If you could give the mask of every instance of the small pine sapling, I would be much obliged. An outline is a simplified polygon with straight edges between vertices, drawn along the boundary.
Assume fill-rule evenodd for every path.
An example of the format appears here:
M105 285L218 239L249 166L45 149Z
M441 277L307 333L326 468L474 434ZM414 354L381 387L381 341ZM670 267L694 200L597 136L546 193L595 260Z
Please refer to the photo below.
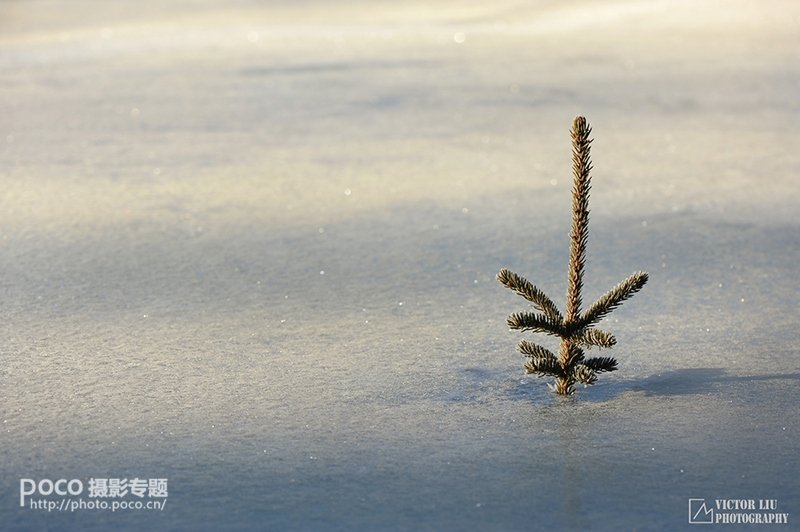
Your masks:
M591 128L584 117L579 116L574 119L571 131L572 143L572 163L574 178L572 193L573 216L572 220L566 313L562 314L547 295L523 277L503 267L497 276L498 281L530 302L537 312L515 312L508 317L507 324L512 329L550 334L561 339L558 357L545 347L523 340L518 344L519 351L528 358L525 367L527 373L555 377L554 392L563 395L572 395L574 383L589 385L596 383L598 373L617 370L617 361L610 357L585 358L584 348L610 348L617 343L613 335L594 327L597 323L643 287L649 278L646 272L635 273L609 291L583 312L581 295L588 237L590 174L592 167L590 158Z

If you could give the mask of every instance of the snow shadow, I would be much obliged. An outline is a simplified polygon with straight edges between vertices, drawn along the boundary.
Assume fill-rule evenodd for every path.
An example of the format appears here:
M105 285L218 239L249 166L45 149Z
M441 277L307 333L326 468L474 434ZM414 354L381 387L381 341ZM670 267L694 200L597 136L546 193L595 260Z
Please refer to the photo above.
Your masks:
M755 375L730 375L725 368L683 368L655 374L642 379L614 380L607 378L590 387L576 386L574 395L565 399L593 402L605 402L613 400L628 392L642 392L647 397L659 397L701 395L716 391L722 386L750 386L761 382L780 383L780 381L793 385L800 380L800 373L796 372L782 374L774 373ZM550 378L529 378L515 382L506 388L505 397L511 400L525 401L537 404L552 403L558 399L546 384L554 379ZM548 401L550 394L555 398Z
M729 374L725 368L683 368L650 376L644 379L638 384L629 389L644 392L646 396L665 396L694 395L707 393L720 385L741 384L748 385L765 381L787 381L787 384L800 380L800 373L749 375L743 376Z

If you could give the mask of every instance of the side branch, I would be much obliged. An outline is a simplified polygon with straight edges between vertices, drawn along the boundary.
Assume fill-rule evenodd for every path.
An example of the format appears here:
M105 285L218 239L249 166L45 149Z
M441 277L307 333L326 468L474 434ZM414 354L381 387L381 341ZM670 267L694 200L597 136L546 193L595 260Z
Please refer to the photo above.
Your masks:
M596 372L584 364L580 363L574 366L572 370L572 378L577 382L579 382L585 385L591 385L595 383L597 379Z
M535 308L541 311L551 320L555 322L559 322L563 321L563 317L558 309L551 299L535 286L526 279L503 267L497 275L497 280L505 286L514 291L532 303Z
M526 340L521 340L518 346L519 351L526 356L530 358L546 358L550 360L557 361L556 357L550 350Z
M536 314L528 312L517 312L510 315L507 320L508 328L526 331L542 332L556 336L564 336L564 331L561 323L553 321L546 316L541 314Z
M525 364L526 373L531 374L538 374L540 377L545 376L551 376L558 377L562 376L563 371L558 361L545 358L529 358Z
M613 288L594 303L580 318L579 323L581 327L587 327L599 321L619 306L642 288L649 279L647 272L637 272Z
M593 347L610 348L616 344L616 338L609 333L598 329L588 328L590 329L583 329L581 333L572 337L573 341L589 348Z
M611 357L594 357L586 360L582 362L585 366L597 373L615 371L617 368L617 361Z

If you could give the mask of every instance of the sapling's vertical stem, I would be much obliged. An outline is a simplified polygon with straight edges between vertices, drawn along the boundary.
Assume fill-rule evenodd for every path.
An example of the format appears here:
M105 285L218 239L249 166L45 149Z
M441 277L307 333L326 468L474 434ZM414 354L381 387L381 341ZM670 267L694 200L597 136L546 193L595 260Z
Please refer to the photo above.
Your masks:
M592 168L590 156L590 138L591 128L584 117L575 117L571 131L572 143L572 166L574 178L572 192L572 219L567 297L566 306L566 321L571 324L577 321L581 312L583 278L588 238L589 211L588 206L590 186L590 172Z
M581 311L583 278L588 237L590 176L592 166L590 156L591 128L584 117L580 116L574 119L571 131L573 183L572 192L572 221L570 241L570 252L565 322L569 325L578 321ZM575 348L569 338L563 338L559 349L559 363L566 370L570 367L576 355ZM569 371L564 371L565 375L557 379L556 390L559 394L570 394L574 382Z

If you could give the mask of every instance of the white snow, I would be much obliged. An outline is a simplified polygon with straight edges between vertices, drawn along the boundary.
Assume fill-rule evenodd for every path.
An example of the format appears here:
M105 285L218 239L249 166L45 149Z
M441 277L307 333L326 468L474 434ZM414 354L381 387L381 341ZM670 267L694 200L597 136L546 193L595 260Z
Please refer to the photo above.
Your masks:
M367 530L675 530L687 528L688 498L776 499L793 524L799 518L797 314L800 172L800 8L795 2L699 1L435 2L71 1L31 0L0 5L0 477L0 529ZM563 305L570 219L570 122L576 114L586 115L594 129L590 238L585 297L587 303L636 270L650 271L649 285L602 323L619 341L611 352L621 367L566 401L553 396L543 380L525 376L516 344L524 336L506 329L505 317L525 303L493 279L504 265L525 276ZM168 478L170 494L164 512L51 512L19 508L19 478Z

